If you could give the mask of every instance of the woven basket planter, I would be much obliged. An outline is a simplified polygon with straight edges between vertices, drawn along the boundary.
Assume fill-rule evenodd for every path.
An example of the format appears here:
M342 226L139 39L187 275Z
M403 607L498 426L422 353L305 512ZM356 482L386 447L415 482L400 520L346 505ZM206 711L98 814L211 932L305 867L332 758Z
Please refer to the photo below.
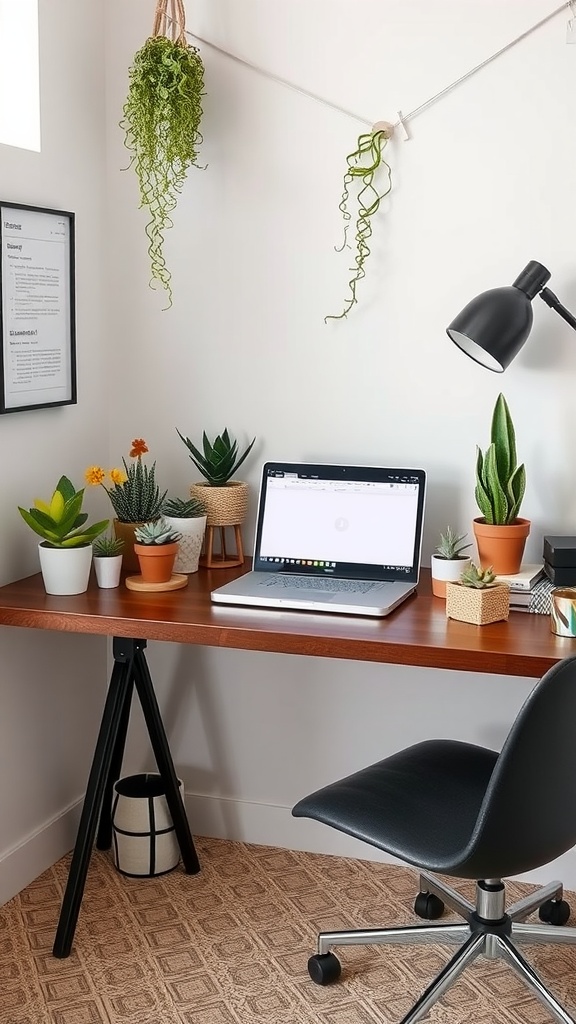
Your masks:
M447 582L446 587L446 614L449 618L480 625L508 619L509 615L509 607L510 591L507 585L490 586L483 589L478 589L455 583Z
M212 486L206 483L196 483L191 486L190 491L191 496L201 501L206 508L207 520L206 527L218 527L233 526L242 524L246 518L248 507L248 484L240 481L229 481L226 485L219 487Z

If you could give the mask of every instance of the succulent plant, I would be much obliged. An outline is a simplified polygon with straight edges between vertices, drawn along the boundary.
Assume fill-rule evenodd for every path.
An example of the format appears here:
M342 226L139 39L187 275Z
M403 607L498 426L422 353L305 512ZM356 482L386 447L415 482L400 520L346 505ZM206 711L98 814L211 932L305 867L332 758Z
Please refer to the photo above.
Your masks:
M122 553L124 546L124 540L113 535L105 534L97 539L93 545L93 552L96 557L113 557Z
M499 394L493 413L491 428L491 443L484 454L477 446L476 484L475 498L483 518L488 525L508 525L516 520L525 491L526 477L524 464L518 465L516 452L515 431L509 410L504 396Z
M49 502L36 499L33 507L27 510L19 506L20 514L29 527L42 538L46 545L55 548L69 548L89 545L97 536L105 531L109 524L109 520L100 521L89 527L84 525L89 516L81 511L83 501L84 489L77 491L67 476L61 476Z
M141 527L136 527L134 531L136 542L145 545L163 545L177 542L181 539L182 535L171 527L163 518L154 521L145 523Z
M189 438L182 435L178 429L177 432L189 451L189 456L197 468L211 486L222 486L227 483L242 464L250 452L256 439L254 438L240 456L238 450L238 442L232 439L226 428L221 435L217 435L214 441L210 442L205 432L203 433L202 452L193 444Z
M450 526L447 526L446 532L440 534L440 542L436 549L436 553L440 558L448 560L455 560L464 557L461 553L467 548L471 547L471 542L463 544L461 542L466 539L467 534L457 535Z
M176 497L165 500L161 510L162 515L180 519L193 518L197 518L206 514L206 508L203 502L195 498L183 499Z
M472 563L469 568L463 571L460 577L460 583L465 586L477 589L483 589L495 585L495 574L491 566L485 569L479 567Z

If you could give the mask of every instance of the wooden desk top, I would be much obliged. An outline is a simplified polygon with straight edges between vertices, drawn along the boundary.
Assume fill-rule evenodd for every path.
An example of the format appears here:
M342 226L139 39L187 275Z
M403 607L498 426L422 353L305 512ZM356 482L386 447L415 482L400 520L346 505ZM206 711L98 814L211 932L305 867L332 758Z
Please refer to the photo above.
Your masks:
M444 602L432 597L429 570L423 570L418 592L383 620L323 613L238 608L210 604L210 591L239 575L249 567L248 559L244 569L201 570L190 576L186 589L162 594L146 594L130 591L124 586L110 590L99 589L92 580L87 593L72 597L46 596L40 573L0 588L0 625L136 638L230 648L535 677L539 677L558 660L576 652L576 640L558 637L551 633L549 616L514 612L507 622L476 626L446 619Z

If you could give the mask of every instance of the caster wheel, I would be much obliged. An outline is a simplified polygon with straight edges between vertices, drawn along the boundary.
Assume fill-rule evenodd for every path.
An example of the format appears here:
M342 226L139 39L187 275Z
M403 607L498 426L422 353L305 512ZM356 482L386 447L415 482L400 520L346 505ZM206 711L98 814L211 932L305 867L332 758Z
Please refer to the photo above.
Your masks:
M326 954L317 954L309 958L308 963L308 972L313 982L319 985L328 985L338 980L341 974L341 965L338 959L334 953L330 952Z
M570 916L571 910L569 904L564 900L547 900L539 909L539 919L545 923L558 926L566 924Z
M433 920L441 917L445 909L443 901L433 893L425 892L420 892L417 896L414 905L414 911L416 915L424 919Z

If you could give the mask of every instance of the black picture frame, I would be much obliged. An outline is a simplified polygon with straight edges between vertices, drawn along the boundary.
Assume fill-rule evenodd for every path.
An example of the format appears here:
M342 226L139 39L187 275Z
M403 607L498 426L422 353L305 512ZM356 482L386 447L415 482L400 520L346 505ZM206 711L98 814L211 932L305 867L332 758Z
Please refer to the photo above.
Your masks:
M0 323L2 343L0 349L0 414L77 404L75 298L75 216L72 212L10 202L0 201Z

